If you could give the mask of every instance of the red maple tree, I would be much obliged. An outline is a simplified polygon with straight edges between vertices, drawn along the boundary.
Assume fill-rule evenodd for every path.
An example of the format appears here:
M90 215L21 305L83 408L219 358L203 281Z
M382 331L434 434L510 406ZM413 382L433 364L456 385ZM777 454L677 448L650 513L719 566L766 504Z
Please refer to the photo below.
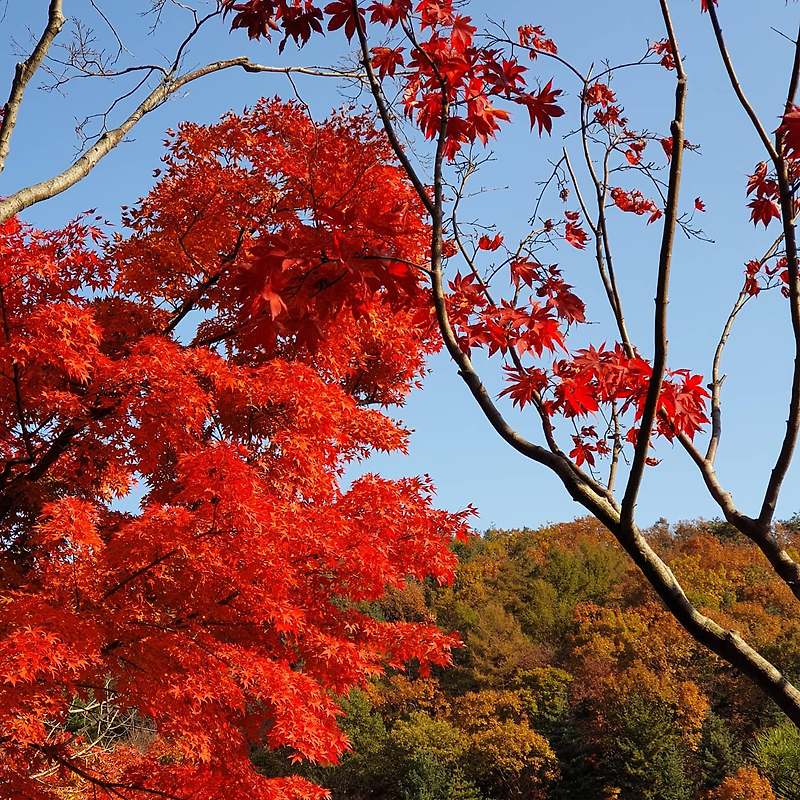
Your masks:
M185 125L170 137L162 175L148 196L124 214L128 233L106 240L100 226L83 219L56 231L40 231L11 217L0 229L0 369L11 388L0 395L2 583L0 587L0 780L2 797L51 799L70 786L86 787L87 796L211 798L291 798L321 794L301 779L268 780L255 773L248 758L252 747L289 748L299 758L332 763L348 745L338 726L335 696L392 666L445 664L454 640L431 625L380 622L366 606L409 578L448 581L454 570L453 537L465 533L466 515L437 511L427 479L385 480L370 474L342 488L343 467L374 451L403 450L408 434L377 408L402 402L438 339L421 309L428 303L416 263L425 259L430 228L385 139L364 119L339 116L315 125L299 105L265 100L242 116L230 115L214 126ZM140 738L92 717L99 707L134 723ZM144 491L139 513L119 503L138 481Z

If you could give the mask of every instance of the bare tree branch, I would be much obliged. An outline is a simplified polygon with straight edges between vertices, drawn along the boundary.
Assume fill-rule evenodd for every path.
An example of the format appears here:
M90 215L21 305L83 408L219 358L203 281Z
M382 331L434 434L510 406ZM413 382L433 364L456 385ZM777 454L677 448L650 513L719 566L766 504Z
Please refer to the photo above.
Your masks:
M250 61L245 55L213 62L179 76L162 80L119 126L106 132L72 164L60 173L51 178L21 189L0 201L0 223L38 203L54 197L70 188L89 174L104 157L108 155L145 116L161 106L174 94L187 85L205 76L233 68L240 68L249 73L300 74L341 78L360 77L354 73L310 67L280 67L263 65Z
M731 85L738 99L773 162L777 161L779 157L774 145L756 112L746 95L736 73L720 24L715 4L712 2L708 2L708 11L716 41Z
M795 345L795 353L791 393L785 434L768 483L757 522L760 533L767 537L773 521L779 495L792 460L800 431L800 275L798 269L798 256L795 227L794 193L789 177L787 164L783 156L782 134L777 131L773 142L745 94L737 75L724 38L715 6L710 2L708 9L715 38L733 90L771 159L776 171L789 277L789 296L791 320ZM795 54L787 97L786 109L792 105L800 80L800 34L795 44Z
M666 366L668 348L667 327L667 313L670 273L679 207L679 199L683 160L685 106L687 83L686 75L682 62L667 0L660 0L661 9L674 57L677 77L675 95L675 112L671 127L673 146L673 156L670 167L669 185L659 261L654 323L654 350L651 376L644 406L632 464L622 503L622 521L625 526L633 524L636 502L648 455Z
M794 189L790 180L789 169L783 154L783 135L780 128L775 133L775 149L778 154L775 164L778 182L788 275L790 315L795 347L795 353L789 409L784 438L767 487L758 520L760 527L766 536L772 524L779 495L792 461L800 432L800 263L798 256L795 223L796 214ZM800 73L800 34L798 34L787 102L787 111L796 92Z
M48 11L48 22L31 55L24 61L17 64L8 101L3 108L2 118L0 118L0 173L4 169L10 149L11 139L25 92L32 78L41 65L54 40L63 27L65 20L63 13L63 0L51 0Z

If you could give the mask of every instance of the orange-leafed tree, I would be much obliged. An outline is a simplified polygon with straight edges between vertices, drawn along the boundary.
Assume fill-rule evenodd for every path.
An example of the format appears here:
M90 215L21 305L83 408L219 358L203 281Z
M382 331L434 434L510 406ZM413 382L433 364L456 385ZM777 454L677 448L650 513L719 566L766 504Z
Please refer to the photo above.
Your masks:
M709 794L709 800L772 800L775 796L769 783L755 770L748 768L742 768L734 775L729 777L715 790Z
M448 581L455 565L450 542L466 530L465 515L437 511L426 479L386 480L370 474L345 487L341 476L347 464L374 451L403 450L407 433L378 409L402 402L435 344L428 318L417 311L426 301L416 263L426 258L429 227L385 139L365 119L337 116L316 125L300 105L264 100L242 116L230 115L214 126L186 125L170 135L161 178L146 198L125 212L126 233L107 239L95 220L82 219L56 231L40 231L12 217L0 228L0 368L7 387L0 395L0 575L0 796L19 798L87 797L292 798L319 796L320 791L299 778L265 779L251 768L252 747L282 748L300 759L331 763L349 746L337 725L337 696L391 666L445 664L454 640L427 622L379 621L368 605L408 579ZM136 483L143 491L139 510L128 499Z

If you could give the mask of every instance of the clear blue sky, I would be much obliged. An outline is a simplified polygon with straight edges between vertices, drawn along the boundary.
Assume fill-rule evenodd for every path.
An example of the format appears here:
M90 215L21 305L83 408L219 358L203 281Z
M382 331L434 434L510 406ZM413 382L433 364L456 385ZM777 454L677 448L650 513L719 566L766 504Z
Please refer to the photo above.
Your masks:
M702 155L689 155L683 193L686 204L700 194L709 208L703 224L716 244L678 242L670 316L671 364L707 374L716 336L739 287L744 262L761 254L772 237L749 225L744 196L745 176L763 155L724 78L706 16L699 14L699 0L673 0L673 11L689 74L688 139L702 146ZM440 504L455 509L474 502L481 514L479 525L520 526L572 518L581 511L544 469L514 453L489 429L446 358L438 357L424 389L414 394L399 415L414 431L409 457L377 457L367 466L390 476L428 472L439 488ZM719 472L744 512L755 512L782 435L787 405L792 353L787 303L776 295L763 297L747 311L733 338L725 363L725 429L719 459ZM122 203L130 203L147 191L159 159L164 130L184 119L211 121L228 109L241 109L261 96L292 95L291 86L281 77L230 72L199 82L150 117L83 182L61 197L30 210L25 216L36 224L57 226L80 211L94 206L114 220ZM564 54L578 65L640 56L645 40L663 37L657 0L567 0L533 3L517 0L500 4L478 0L469 5L474 14L544 25ZM771 25L793 36L800 16L799 6L782 0L720 0L720 11L742 80L769 129L776 126L791 58L790 44L770 29ZM1 194L48 175L75 155L74 121L102 109L115 94L101 82L79 81L60 93L31 92L19 124L8 169L0 178ZM471 210L512 237L524 229L538 181L545 176L545 160L560 148L560 137L541 141L530 133L521 115L494 148L498 159L483 173L482 184L497 189L478 198ZM659 226L615 217L616 255L633 338L649 351ZM646 525L663 516L671 520L718 514L684 452L661 443L658 454L664 463L647 474L639 507L639 520ZM331 63L343 55L343 40L334 34L298 54L290 45L282 57L268 44L250 45L242 35L229 36L223 27L214 27L194 45L187 62L190 67L218 57L246 53L263 63ZM666 132L670 120L671 90L668 74L652 68L628 72L615 86L636 127ZM173 14L157 35L147 35L147 23L136 13L146 2L100 0L99 5L117 26L138 63L163 58L186 22ZM46 12L47 0L0 0L1 75L10 80L16 58L12 40L28 48L31 28L38 30ZM612 336L590 256L570 250L559 255L566 273L588 302L594 340ZM297 79L303 97L320 117L342 102L333 81ZM779 515L788 516L800 507L797 467L787 479ZM542 64L540 75L573 92L576 86L552 64ZM88 19L92 13L88 0L67 0L67 12ZM484 371L490 388L500 390L496 363ZM535 422L530 416L518 419L523 432L535 436ZM98 40L108 41L107 32L94 16Z

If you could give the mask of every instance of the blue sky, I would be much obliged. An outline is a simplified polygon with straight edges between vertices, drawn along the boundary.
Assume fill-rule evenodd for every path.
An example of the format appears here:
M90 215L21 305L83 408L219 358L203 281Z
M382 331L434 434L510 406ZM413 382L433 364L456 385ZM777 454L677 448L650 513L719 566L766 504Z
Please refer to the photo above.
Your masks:
M673 12L689 76L687 136L703 153L688 155L683 192L685 204L702 195L708 209L702 223L715 244L680 241L676 249L670 317L671 364L708 374L711 355L723 321L739 287L744 262L761 254L776 231L756 231L748 221L744 192L746 176L762 155L754 134L735 101L722 70L706 16L699 14L699 0L672 0ZM409 457L375 457L366 467L390 476L428 472L439 488L439 503L454 510L472 502L480 509L480 526L523 526L572 518L581 512L547 471L510 450L488 427L447 359L436 357L424 389L413 394L398 416L414 430ZM725 363L725 427L719 458L719 473L744 512L755 513L783 433L793 352L786 302L776 295L762 297L747 310L731 341ZM262 96L292 96L292 87L282 77L229 72L199 82L149 117L85 181L54 200L31 209L25 216L36 224L56 226L83 210L95 207L114 220L122 203L131 203L147 191L160 156L164 131L184 119L210 122L229 109L240 109ZM639 57L648 39L663 37L657 0L566 0L556 3L513 1L500 4L480 1L469 3L473 16L542 24L558 43L562 54L579 66ZM103 109L119 87L81 80L58 92L31 91L18 126L9 165L0 179L0 194L47 176L73 158L76 146L75 121ZM743 82L769 129L777 125L792 53L790 44L770 28L793 35L800 17L800 7L782 0L721 0L720 15ZM557 152L568 124L557 124L552 141L532 136L520 114L493 147L496 157L480 177L487 191L474 200L468 215L493 224L511 239L523 231L537 191L536 182L546 177L546 160ZM612 233L629 322L635 340L648 352L660 227L614 216ZM661 516L674 520L718 514L684 452L660 443L661 466L648 472L639 504L639 519L646 526ZM192 48L186 66L246 52L261 63L332 64L347 53L342 38L333 34L298 53L290 46L281 57L270 44L250 44L243 35L228 36L225 27L213 26ZM666 132L672 105L670 75L658 68L644 68L623 73L614 86L635 127ZM105 0L98 4L116 24L136 63L163 59L187 22L173 13L152 36L137 11L147 4ZM10 79L16 59L12 39L25 49L44 18L47 2L10 0L0 23L0 74ZM588 303L594 341L612 336L590 255L560 251L559 262ZM334 81L298 78L297 87L319 118L343 101ZM788 478L778 516L788 516L800 508L797 467ZM540 63L531 75L550 79L573 95L577 87L552 63ZM480 364L490 388L499 392L498 364ZM88 20L92 14L88 0L72 0L67 11ZM535 421L529 416L515 417L524 433L535 436ZM109 35L94 15L97 39L106 42Z

